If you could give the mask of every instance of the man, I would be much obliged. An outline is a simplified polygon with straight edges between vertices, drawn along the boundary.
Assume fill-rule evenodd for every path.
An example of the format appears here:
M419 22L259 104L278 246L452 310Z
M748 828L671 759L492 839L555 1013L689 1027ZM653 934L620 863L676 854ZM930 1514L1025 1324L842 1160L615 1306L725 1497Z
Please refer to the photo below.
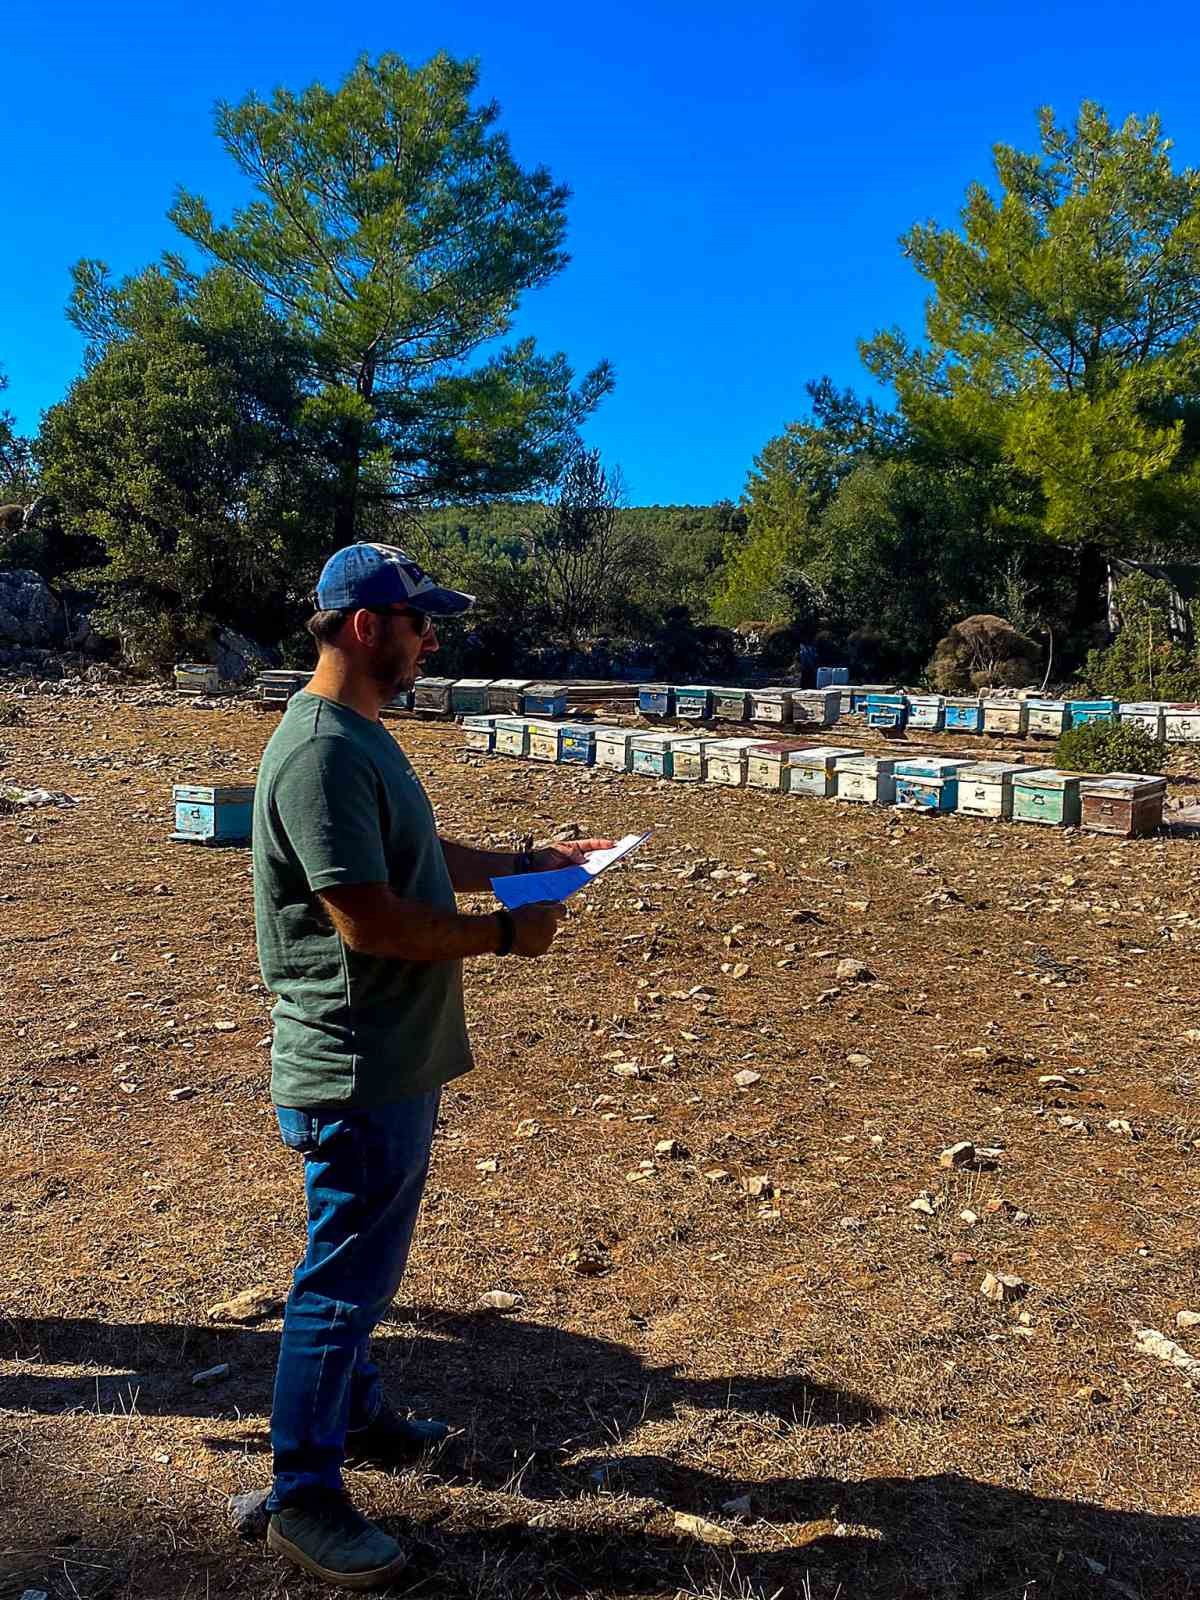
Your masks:
M486 955L541 956L551 946L564 908L555 903L467 916L456 910L455 892L486 891L495 875L570 865L609 841L588 841L516 856L478 850L440 837L426 792L379 714L438 647L435 619L469 610L474 597L437 586L402 550L361 542L334 553L321 573L310 631L318 644L319 662L307 689L293 697L263 756L256 789L253 850L258 949L264 980L275 996L271 1090L283 1141L304 1156L309 1239L285 1311L272 1414L274 1471L268 1539L272 1548L329 1583L359 1590L387 1582L405 1565L401 1545L354 1510L341 1487L345 1456L388 1465L411 1459L449 1432L445 1423L405 1420L386 1403L367 1341L400 1284L424 1184L441 1087L473 1064L463 1015L462 959Z

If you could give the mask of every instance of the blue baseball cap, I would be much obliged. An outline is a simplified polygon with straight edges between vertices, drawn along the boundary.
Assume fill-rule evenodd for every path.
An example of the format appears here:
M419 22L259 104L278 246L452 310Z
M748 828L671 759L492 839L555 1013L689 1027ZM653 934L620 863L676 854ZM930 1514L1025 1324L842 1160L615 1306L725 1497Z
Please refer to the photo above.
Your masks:
M437 616L462 614L476 604L474 595L439 586L403 549L385 544L360 542L336 551L325 564L316 587L316 601L319 610L345 610L403 604L416 611Z

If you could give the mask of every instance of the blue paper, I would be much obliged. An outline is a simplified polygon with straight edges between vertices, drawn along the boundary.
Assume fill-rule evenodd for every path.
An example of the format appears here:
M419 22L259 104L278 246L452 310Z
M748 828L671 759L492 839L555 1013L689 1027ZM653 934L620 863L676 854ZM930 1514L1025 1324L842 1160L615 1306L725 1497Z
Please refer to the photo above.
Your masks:
M529 904L564 901L592 881L592 877L581 865L551 870L492 879L492 887L496 896L506 908L512 910Z

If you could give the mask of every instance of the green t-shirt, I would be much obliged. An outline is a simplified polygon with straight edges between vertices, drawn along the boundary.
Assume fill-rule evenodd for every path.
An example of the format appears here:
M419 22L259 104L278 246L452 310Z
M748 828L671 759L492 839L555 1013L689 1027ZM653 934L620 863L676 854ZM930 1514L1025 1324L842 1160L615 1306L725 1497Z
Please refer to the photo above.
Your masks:
M356 953L345 945L333 927L316 891L339 885L386 883L400 896L453 910L455 899L428 797L405 756L383 724L321 697L303 691L292 698L263 755L256 786L253 832L253 864L258 953L264 980L274 995L271 1094L275 1104L291 1107L386 1104L436 1088L472 1067L465 1021L460 961L417 963Z

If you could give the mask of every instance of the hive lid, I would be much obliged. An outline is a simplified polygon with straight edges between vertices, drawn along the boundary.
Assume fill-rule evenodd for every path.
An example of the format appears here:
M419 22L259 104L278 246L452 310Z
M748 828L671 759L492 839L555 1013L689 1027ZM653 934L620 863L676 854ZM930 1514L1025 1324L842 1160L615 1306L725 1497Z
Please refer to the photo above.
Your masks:
M852 756L839 759L835 762L836 770L867 773L883 776L893 772L898 758L864 753L856 753Z
M895 769L897 776L941 779L956 776L962 768L971 764L965 760L930 756L909 758L898 762Z
M1024 787L1062 790L1072 784L1077 784L1089 775L1079 773L1047 768L1048 769L1034 769L1022 773L1019 778L1014 778L1014 783Z
M814 747L808 746L796 750L791 759L791 764L802 766L831 764L843 759L858 757L866 754L860 749L848 747L818 746Z
M460 678L455 680L450 680L455 688L464 689L473 689L491 687L495 680L479 678Z
M414 682L414 689L429 688L446 688L454 686L456 680L449 677L428 676L419 678Z
M517 678L499 678L491 681L490 687L498 689L517 690L525 689L531 681Z
M553 698L567 694L567 685L547 682L531 682L526 687L525 692L531 696Z
M1149 775L1125 773L1111 773L1084 780L1080 787L1091 793L1105 794L1129 799L1142 798L1166 792L1167 778Z
M984 782L1002 782L1004 778L1027 770L1023 763L1009 763L994 761L984 761L967 764L960 769L959 775L960 779Z

